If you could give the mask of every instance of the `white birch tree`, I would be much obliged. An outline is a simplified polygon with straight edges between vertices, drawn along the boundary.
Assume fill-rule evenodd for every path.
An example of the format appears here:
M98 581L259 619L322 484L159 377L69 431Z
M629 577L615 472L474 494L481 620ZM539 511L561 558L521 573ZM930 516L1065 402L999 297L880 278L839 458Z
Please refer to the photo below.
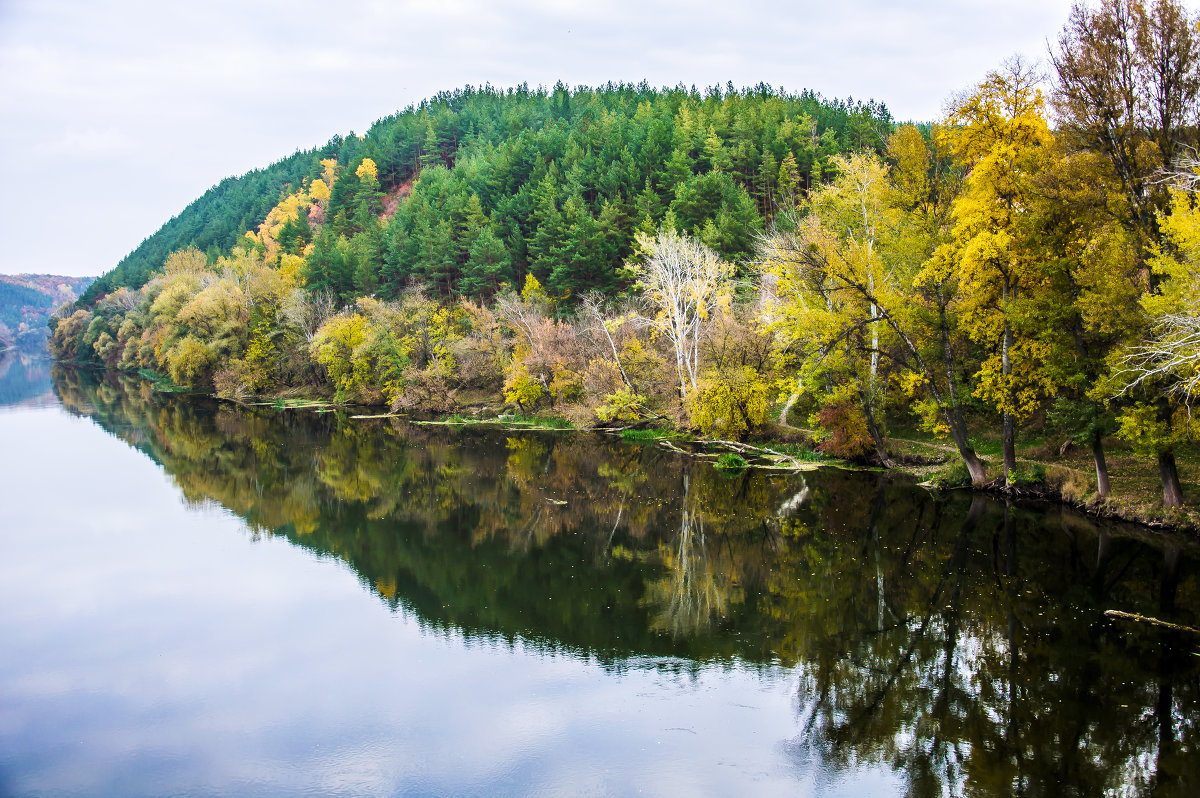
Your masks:
M672 229L660 229L654 237L638 234L635 241L645 258L639 263L629 264L638 277L638 285L659 312L650 323L673 344L681 398L686 398L689 390L697 391L700 371L700 343L706 323L718 308L728 303L731 297L733 267L705 245Z

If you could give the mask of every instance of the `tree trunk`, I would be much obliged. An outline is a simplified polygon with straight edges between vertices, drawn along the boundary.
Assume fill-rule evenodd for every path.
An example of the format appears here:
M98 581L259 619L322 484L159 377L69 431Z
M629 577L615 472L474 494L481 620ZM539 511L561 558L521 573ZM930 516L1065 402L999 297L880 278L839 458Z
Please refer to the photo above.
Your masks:
M797 383L796 387L790 395L780 413L779 424L785 427L790 426L788 423L788 417L791 410L799 398L803 387L801 379L797 376Z
M1163 503L1165 508L1180 507L1184 502L1175 459L1173 452L1167 452L1158 454L1158 462L1163 491Z
M1013 483L1013 474L1016 468L1015 447L1015 423L1011 413L1005 412L1003 416L1003 456L1006 488L1011 488Z
M970 444L961 410L958 404L955 374L946 318L946 301L939 287L938 291L939 315L943 345L942 362L947 378L947 396L943 397L937 386L933 372L929 369L915 344L890 314L886 315L889 324L903 342L916 365L918 372L925 376L932 396L949 427L957 449L967 468L973 485L983 485L986 481L986 474L983 466Z
M860 390L859 395L867 422L868 430L874 442L879 459L882 465L887 468L893 468L895 464L888 455L886 445L877 425L871 403L866 393Z
M1009 317L1010 303L1016 301L1016 286L1010 284L1011 278L1006 278L1003 289L1003 302L1004 320L1002 344L1002 374L1004 378L1006 398L1011 402L1011 379L1012 369L1011 354L1013 346L1013 334L1012 325ZM1012 413L1006 410L1003 414L1003 465L1006 490L1012 487L1015 468L1015 425Z
M986 472L974 449L970 446L964 423L957 417L959 413L947 411L945 416L950 427L952 437L971 478L972 484L978 486L986 483Z
M942 358L947 380L948 401L944 410L944 415L950 428L952 437L971 478L972 484L978 486L986 483L986 473L984 467L974 450L970 445L965 422L958 401L958 391L946 309L948 302L939 286L937 293L940 332L942 341ZM929 374L929 384L940 404L940 398L937 394L931 374ZM909 346L916 352L915 346Z
M1109 495L1110 490L1109 477L1103 445L1101 436L1097 435L1092 442L1092 448L1095 466L1097 483L1097 494L1101 497L1105 497Z

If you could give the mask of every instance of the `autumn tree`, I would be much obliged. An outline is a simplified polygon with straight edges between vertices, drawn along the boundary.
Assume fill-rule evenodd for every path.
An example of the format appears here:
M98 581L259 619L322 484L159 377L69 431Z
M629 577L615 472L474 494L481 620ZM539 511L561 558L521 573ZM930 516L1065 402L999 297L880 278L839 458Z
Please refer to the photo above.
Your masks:
M1200 110L1200 35L1196 17L1177 0L1103 0L1098 7L1077 3L1052 55L1056 78L1053 97L1063 135L1072 148L1095 155L1099 166L1097 177L1109 189L1103 207L1130 237L1140 290L1159 294L1163 275L1151 268L1170 206L1169 182L1160 178L1196 146L1197 115ZM1161 439L1159 432L1174 427L1178 409L1164 394L1126 408L1122 430L1127 437ZM1170 505L1181 501L1172 447L1156 446L1166 503ZM1155 428L1136 429L1135 418Z
M960 181L940 136L926 138L915 127L903 127L892 136L888 149L891 172L872 156L841 160L841 174L829 188L815 190L809 214L793 227L778 224L763 244L764 290L768 297L767 318L783 345L802 362L801 387L823 370L831 382L814 387L842 393L825 408L825 420L840 427L842 438L871 441L882 459L887 453L877 426L869 435L866 410L875 406L866 392L874 379L877 386L885 361L930 427L950 435L974 484L986 482L986 470L973 449L961 405L961 337L956 318L957 274L931 268L933 255L949 236L952 206ZM859 403L858 422L838 400Z
M629 265L638 278L638 285L658 312L651 324L672 343L681 398L687 398L688 392L697 390L700 373L700 343L707 323L717 309L730 300L733 267L705 245L672 229L660 229L653 238L639 233L636 240L643 258Z
M961 323L962 292L958 271L935 267L935 254L951 240L954 224L953 209L962 192L966 172L948 144L943 125L933 125L927 134L910 125L900 127L889 139L886 153L891 166L891 201L899 211L892 253L899 284L912 286L905 300L887 311L905 352L909 377L901 383L916 400L914 405L927 428L950 435L974 484L986 482L985 468L972 447L964 407L968 392L966 384L970 362Z
M1141 305L1149 321L1146 336L1113 352L1113 386L1122 395L1142 395L1144 399L1126 408L1120 417L1120 435L1142 453L1158 458L1165 507L1181 506L1183 499L1175 461L1176 447L1200 432L1192 417L1195 389L1200 383L1200 266L1195 259L1200 247L1200 212L1190 191L1175 190L1170 214L1161 221L1167 244L1149 264L1160 279L1158 292L1143 296Z
M988 350L978 373L976 395L992 404L1002 415L1005 485L1011 485L1015 464L1015 432L1017 423L1033 414L1042 398L1055 390L1044 367L1045 344L1036 333L1043 321L1038 316L1038 304L1050 291L1048 264L1051 259L1039 230L1036 176L1044 170L1052 137L1044 115L1044 102L1037 75L1019 59L1013 59L953 103L945 133L955 154L971 168L962 196L955 202L953 240L941 250L932 268L957 271L964 296L963 311L969 336Z
M1144 325L1138 263L1132 236L1106 209L1109 187L1095 154L1070 148L1059 135L1052 152L1052 166L1038 177L1040 231L1055 259L1054 289L1040 306L1038 335L1046 345L1044 365L1055 386L1055 397L1045 419L1051 428L1073 442L1091 448L1099 497L1107 496L1110 486L1104 439L1117 431L1116 414L1107 379L1113 350L1135 338Z
M822 394L830 419L848 411L837 406L850 402L852 414L859 415L881 462L890 462L877 415L882 395L882 336L888 329L883 319L885 297L895 297L894 274L880 250L880 238L891 224L893 213L887 202L889 177L886 167L876 155L860 153L832 160L840 175L831 183L815 190L804 209L807 214L789 231L780 224L766 242L764 262L772 301L768 307L768 319L788 350L802 362L801 379ZM840 456L858 456L865 452L844 450Z
M1102 0L1097 7L1077 2L1051 56L1056 78L1052 99L1063 132L1075 147L1100 154L1118 202L1113 210L1137 238L1138 258L1144 265L1158 239L1158 223L1169 202L1166 187L1154 178L1194 144L1200 87L1200 36L1196 18L1177 0Z

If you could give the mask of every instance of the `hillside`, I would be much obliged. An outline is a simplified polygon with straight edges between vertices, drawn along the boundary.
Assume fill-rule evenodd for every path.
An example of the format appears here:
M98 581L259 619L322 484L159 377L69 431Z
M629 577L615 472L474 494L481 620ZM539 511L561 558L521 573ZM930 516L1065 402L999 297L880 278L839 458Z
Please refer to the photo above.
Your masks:
M788 94L763 85L748 89L653 89L645 84L550 90L471 88L443 94L376 122L364 136L336 136L322 147L296 153L262 169L220 182L165 224L83 294L86 306L120 287L140 288L171 252L192 246L207 254L210 264L274 214L270 240L261 245L306 258L306 281L311 288L328 288L343 300L369 292L391 297L414 278L445 294L489 296L502 284L519 285L531 273L555 295L616 287L636 229L651 230L666 219L700 238L734 261L748 256L754 236L780 205L791 205L799 194L832 176L831 157L863 147L880 151L893 123L883 104L826 99L815 93Z
M47 321L54 310L65 303L74 301L92 282L95 278L37 274L0 275L0 340L13 344L37 343L43 341L48 335Z

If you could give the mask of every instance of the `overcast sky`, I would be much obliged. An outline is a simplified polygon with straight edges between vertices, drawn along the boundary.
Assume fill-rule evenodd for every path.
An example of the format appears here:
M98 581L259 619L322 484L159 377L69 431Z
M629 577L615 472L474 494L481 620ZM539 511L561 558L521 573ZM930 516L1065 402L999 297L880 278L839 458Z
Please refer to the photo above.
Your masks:
M488 82L495 86L649 81L653 85L771 85L885 102L898 120L936 118L950 93L968 87L1014 52L1041 59L1066 20L1071 0L933 0L911 4L885 0L833 0L781 2L497 0L341 0L211 0L186 4L162 0L0 0L0 136L5 178L0 186L0 273L38 272L93 276L105 272L161 224L218 181L324 142L336 133L363 132L377 119L442 90Z

